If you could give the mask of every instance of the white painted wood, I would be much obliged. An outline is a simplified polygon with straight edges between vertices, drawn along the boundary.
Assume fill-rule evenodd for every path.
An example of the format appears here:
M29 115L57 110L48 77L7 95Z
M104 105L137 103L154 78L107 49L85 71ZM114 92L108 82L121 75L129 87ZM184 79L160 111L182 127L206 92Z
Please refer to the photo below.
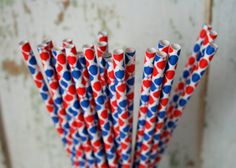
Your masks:
M226 1L219 0L215 0L213 8L213 25L219 35L218 41L216 42L219 46L219 50L211 66L210 73L208 92L208 107L206 113L206 125L204 143L203 149L203 153L202 157L204 157L203 168L210 168L223 167L221 168L235 167L236 161L234 157L236 153L236 140L235 127L236 105L235 106L236 98L236 90L235 88L236 78L235 74L236 70L236 60L234 52L235 48L234 38L236 38L235 27L236 26L235 19L236 12L235 9L236 1L232 0Z
M193 0L195 1L163 0L159 1L153 0L146 1L142 0L100 1L80 1L72 0L66 9L59 1L29 1L19 0L3 6L0 12L1 29L0 40L5 42L0 44L0 51L1 55L0 59L2 71L0 71L1 101L2 101L3 111L11 157L13 162L13 168L44 168L69 167L70 163L63 150L60 141L55 132L37 91L30 77L24 75L24 71L15 72L3 67L7 61L18 66L21 65L21 57L17 49L17 43L23 39L29 39L34 47L44 38L51 38L59 44L62 39L68 37L72 38L80 48L85 43L90 43L95 40L95 35L99 30L104 29L110 33L110 48L128 46L137 48L136 76L136 88L135 109L136 113L139 99L140 83L145 49L148 47L155 47L158 40L163 39L167 39L181 44L183 48L177 76L182 69L188 54L191 52L193 43L197 36L203 22L204 6L203 0ZM196 156L196 139L197 97L198 93L197 91L185 111L183 118L180 122L177 130L174 135L174 139L162 163L163 167L193 167ZM133 124L136 125L136 119Z
M1 146L0 144L0 168L6 168L5 162L5 158L3 154L2 144ZM1 145L1 141L0 143Z

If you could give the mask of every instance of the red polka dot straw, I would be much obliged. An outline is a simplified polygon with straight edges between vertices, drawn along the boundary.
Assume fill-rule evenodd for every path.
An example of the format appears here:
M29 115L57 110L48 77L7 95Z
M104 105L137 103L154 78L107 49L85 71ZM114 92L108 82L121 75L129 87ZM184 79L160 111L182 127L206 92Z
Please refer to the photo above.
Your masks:
M109 116L108 111L109 110L105 108L105 104L104 93L103 93L101 84L99 80L100 79L98 71L98 66L95 54L94 49L89 46L85 46L84 45L83 50L85 56L87 69L88 69L90 81L92 88L94 98L96 106L97 114L98 114L99 122L102 132L103 139L105 146L105 151L107 156L109 167L117 167L117 158L115 146L114 141L114 133L112 128L111 130L111 124L108 117Z
M62 140L64 145L65 145L65 148L69 155L73 155L73 150L71 147L72 143L65 137L64 133L64 129L61 124L61 120L59 119L57 115L59 111L58 110L57 106L54 102L49 91L46 83L43 78L43 76L38 65L34 54L29 43L30 42L26 42L22 41L20 44L21 50L25 60L30 72L31 73L37 87L38 87L43 100L48 110L50 116L52 120L56 127L58 133ZM81 166L85 165L85 160L84 153L78 152L77 158L74 158L74 163L75 161L77 165L81 165ZM81 151L81 146L79 146L80 150L78 151Z
M134 160L137 164L138 163L140 158L139 158L141 154L140 152L142 143L142 139L144 134L145 116L146 117L148 103L149 97L149 93L151 84L153 68L153 62L156 54L156 50L152 48L148 48L145 53L144 64L143 76L142 80L141 89L141 94L139 107L138 116L138 121L136 139L135 149Z
M150 89L148 104L147 109L147 114L145 118L144 135L142 141L141 151L141 155L139 165L139 167L145 167L149 164L150 156L149 156L151 151L154 133L156 122L157 117L158 113L157 108L160 101L160 97L162 89L162 83L166 66L167 60L167 54L163 52L157 50L155 56L154 60L154 64L151 82L152 82Z
M169 99L172 86L174 79L175 73L177 66L180 54L181 48L179 44L173 43L175 44L170 44L168 48L168 59L167 66L165 70L165 74L162 87L160 101L157 107L158 114L157 115L158 119L156 125L154 133L153 146L151 153L150 163L151 163L156 159L154 159L156 155L157 151L157 147L159 143L160 139L161 131L163 129L164 125L164 120L166 115L166 111Z
M76 89L71 74L67 65L67 62L65 53L64 49L60 49L54 48L53 51L53 55L56 61L56 65L55 65L59 78L59 84L62 90L63 103L67 113L67 118L70 125L70 129L69 132L73 138L73 139L76 143L74 144L79 144L78 139L81 141L83 150L85 150L86 159L87 159L89 165L92 166L96 166L96 163L91 144L87 130L84 124L84 117L79 102L76 92Z
M84 83L83 84L82 68L81 64L80 64L75 46L76 45L70 44L72 45L68 45L65 47L66 51L67 60L70 67L71 72L73 80L74 80L77 93L80 103L81 108L83 112L85 124L87 128L88 133L90 137L91 143L93 148L94 154L96 158L96 162L98 167L106 167L108 166L106 160L105 154L104 151L104 146L103 144L100 130L98 128L97 122L95 122L95 111L92 110L88 96L86 93L86 87Z
M113 61L114 73L115 86L116 94L115 92L117 103L118 118L119 128L119 137L121 149L121 166L124 167L131 167L131 136L130 131L129 116L126 92L125 71L125 55L123 50L121 49L115 49L112 54Z

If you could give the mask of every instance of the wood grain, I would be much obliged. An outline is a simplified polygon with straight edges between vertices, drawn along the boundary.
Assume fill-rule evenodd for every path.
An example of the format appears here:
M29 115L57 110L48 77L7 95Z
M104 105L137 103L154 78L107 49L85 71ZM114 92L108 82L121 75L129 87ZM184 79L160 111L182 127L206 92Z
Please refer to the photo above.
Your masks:
M9 152L8 147L7 139L5 131L3 118L2 115L1 100L0 98L0 131L1 129L0 134L0 143L2 144L0 144L2 147L3 154L5 165L8 168L12 168L11 164L11 160Z
M199 98L199 109L198 126L198 131L197 129L198 137L198 146L197 150L198 156L197 167L201 168L203 159L202 156L202 150L204 134L205 121L206 109L207 103L206 101L208 84L209 72L209 68L208 68L205 73L205 74L202 79L200 87ZM212 16L213 0L206 0L205 5L205 23L212 25Z

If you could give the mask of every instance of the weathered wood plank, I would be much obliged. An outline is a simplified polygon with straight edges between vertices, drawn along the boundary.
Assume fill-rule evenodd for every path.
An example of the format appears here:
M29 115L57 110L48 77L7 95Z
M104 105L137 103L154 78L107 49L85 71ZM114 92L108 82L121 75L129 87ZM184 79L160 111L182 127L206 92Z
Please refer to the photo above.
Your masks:
M207 69L204 76L203 77L199 86L200 90L199 97L199 110L198 125L198 129L197 133L198 137L198 147L197 151L198 155L197 158L197 162L196 167L202 167L202 160L203 162L202 153L202 149L204 136L205 120L206 111L207 105L206 99L207 95L208 84L209 74L209 69ZM205 23L211 25L212 23L212 16L213 0L205 0Z
M7 142L7 138L5 132L4 121L2 116L1 99L0 100L0 166L1 168L5 168L5 167L9 168L13 167L11 165L11 160L8 147L9 144Z
M1 55L0 59L1 67L0 75L2 80L0 81L4 120L12 160L12 167L23 168L35 168L42 167L46 168L63 167L68 167L71 165L65 155L58 137L55 132L35 87L25 68L17 49L17 42L23 39L29 39L35 47L43 38L50 38L59 43L64 37L71 37L80 48L85 43L90 43L94 41L95 35L99 30L104 29L110 33L110 48L124 46L130 46L137 49L136 76L136 99L135 106L136 112L138 104L143 61L145 49L148 47L155 47L158 40L163 39L167 39L181 44L183 48L177 75L178 77L183 66L201 27L204 16L204 0L198 0L191 1L183 0L160 0L162 1L151 0L147 1L143 0L137 1L133 0L127 1L124 0L118 1L113 0L108 2L104 0L98 2L94 0L90 1L71 1L71 3L61 3L43 0L41 1L30 1L19 0L3 6L0 17L3 24L0 24L0 40L5 41L0 46ZM174 138L166 154L162 163L163 167L170 167L174 168L181 167L194 167L197 157L197 131L198 105L199 101L197 97L200 94L198 90L187 107L184 114L174 135Z
M236 108L235 104L236 98L236 91L235 87L236 79L235 75L236 69L236 61L234 52L235 48L234 40L236 37L235 29L236 25L235 19L236 13L235 9L236 1L232 0L225 1L219 0L214 0L213 7L213 15L212 22L213 26L219 34L219 37L216 43L219 45L219 50L212 63L210 70L207 101L206 124L204 136L203 155L202 155L204 159L203 164L203 168L226 167L235 167L236 161L234 157L236 153L236 145L235 122Z

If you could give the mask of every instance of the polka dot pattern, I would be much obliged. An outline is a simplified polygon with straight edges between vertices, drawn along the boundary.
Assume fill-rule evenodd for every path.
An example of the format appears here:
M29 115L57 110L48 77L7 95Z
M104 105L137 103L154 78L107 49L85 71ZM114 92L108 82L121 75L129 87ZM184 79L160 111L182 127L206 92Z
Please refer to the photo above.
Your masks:
M119 135L121 147L121 166L123 167L128 166L126 167L131 167L131 142L130 144L131 136L129 120L129 114L127 106L126 86L125 75L125 55L123 51L118 50L114 50L112 55L113 61L114 70L114 74L115 80L114 78L115 86L115 94L117 102L118 120L119 124L120 122L119 129ZM120 52L115 52L118 51Z
M57 71L60 77L59 80L59 84L62 90L63 90L62 94L63 102L67 115L67 119L71 128L67 131L74 140L77 140L78 138L76 135L77 134L79 135L79 140L81 143L83 150L87 149L86 150L85 155L88 162L90 166L96 166L95 156L94 155L90 139L89 140L89 135L86 128L84 124L85 120L82 114L82 110L80 105L79 102L77 94L75 94L76 88L70 72L69 68L67 64L66 56L64 51L59 49L53 49L53 56L56 60L56 65L55 63L56 71L58 68L56 67L60 66L61 67L61 71ZM75 146L76 150L79 150L79 146ZM76 119L80 116L80 120Z
M110 124L108 117L108 111L106 107L105 109L105 105L104 94L102 88L101 83L99 83L100 76L98 72L94 73L96 71L91 71L92 68L93 70L95 66L98 67L94 50L91 48L85 47L83 50L85 56L87 69L89 74L90 82L92 86L96 83L98 82L99 87L96 87L100 89L98 90L97 90L92 87L93 95L95 102L100 125L102 132L103 137L103 141L105 145L105 150L107 157L109 166L112 167L117 167L117 158L116 154L115 145L113 141L114 137L113 129L108 129L111 127Z
M129 119L130 131L129 129L131 135L132 133L133 115L134 101L134 91L135 73L135 55L136 51L135 50L131 48L127 48L125 52L125 72L126 90L127 101L128 107L129 117L128 121Z
M138 116L139 116L138 121L137 132L136 136L135 153L135 164L137 165L138 161L139 162L141 146L142 144L142 138L144 134L145 117L147 112L147 105L149 97L150 88L152 81L153 64L156 53L156 50L154 49L147 49L145 54L144 63L144 68L142 81L141 88L141 97L139 105L139 109ZM149 51L152 50L154 51Z
M158 115L158 120L155 128L154 135L153 144L154 146L158 146L160 139L159 137L161 136L161 130L163 129L165 118L167 116L163 115L164 114L166 114L167 106L169 101L170 93L172 88L173 80L174 82L175 73L180 54L181 48L175 47L179 44L171 44L170 43L168 52L165 53L168 54L168 58L167 65L165 70L165 74L163 82L162 87L160 102L157 108L159 113L160 114L162 114L162 115ZM152 148L150 156L151 156L150 162L151 164L155 161L154 156L158 155L157 154L157 148ZM163 51L162 48L161 51Z
M162 147L158 147L158 151L160 154L160 152L165 150L168 142L169 142L171 136L170 136L174 130L177 122L182 115L183 110L200 81L200 80L207 68L209 64L217 50L217 46L209 42L213 42L215 38L211 38L209 33L210 33L207 26L203 26L202 32L205 31L205 36L202 35L197 41L201 46L197 54L194 50L192 56L191 55L184 69L184 73L188 72L188 75L184 74L183 73L184 78L181 78L178 83L171 101L167 110L167 114L169 114L168 119L164 128L165 132L169 132L166 135L166 137L163 133L161 136L162 137L160 141L163 145ZM192 59L197 60L193 63L189 60ZM208 43L204 42L202 41L208 41ZM170 123L174 123L170 125L167 124ZM158 158L161 155L157 155ZM180 86L181 84L181 87L177 87ZM191 62L191 64L188 63Z
M166 57L156 54L155 56L154 63L152 81L151 79L152 83L151 89L149 95L150 93L147 109L147 115L145 119L144 134L142 141L140 162L139 161L140 166L144 166L148 165L149 161L149 157L152 145L148 145L151 144L154 137L153 136L154 131L156 123L157 109L159 103L161 90L162 90L162 80L164 75L164 71L165 71L167 57Z
M106 166L107 168L108 164L107 166L103 145L104 147L102 140L101 133L98 127L98 123L96 120L95 113L96 112L91 109L92 106L87 93L86 95L85 89L86 91L86 86L83 82L83 80L82 71L83 71L81 63L80 64L75 46L75 45L70 46L72 47L67 47L66 50L66 55L68 63L70 67L72 77L75 83L75 89L76 87L78 97L80 102L80 106L82 110L86 127L93 147L94 154L96 159L96 163L98 167ZM74 61L73 62L69 61L69 59L73 59Z
M43 100L48 110L50 116L53 122L56 127L57 132L58 132L60 137L61 137L63 143L68 154L73 156L74 152L74 151L71 146L71 141L69 141L69 139L64 136L64 132L61 123L61 119L57 117L59 113L63 113L63 111L60 111L58 107L54 102L50 93L49 92L48 88L46 83L42 77L42 72L41 74L40 68L37 63L33 52L29 43L27 42L21 44L21 50L26 63L36 84L39 90ZM81 159L75 161L79 162L76 164L80 165L85 164L85 158L82 152L77 156ZM44 56L44 60L49 58L49 56L45 57ZM35 61L32 62L32 60L35 60Z

